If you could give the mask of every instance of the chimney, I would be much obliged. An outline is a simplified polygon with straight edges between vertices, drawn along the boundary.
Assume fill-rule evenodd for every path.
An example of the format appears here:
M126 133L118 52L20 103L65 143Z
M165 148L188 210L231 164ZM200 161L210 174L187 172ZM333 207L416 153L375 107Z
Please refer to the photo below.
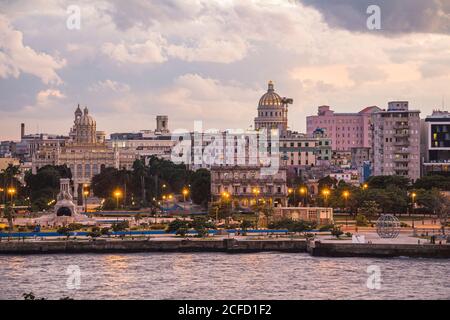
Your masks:
M23 139L25 135L25 124L23 123L21 123L21 139Z

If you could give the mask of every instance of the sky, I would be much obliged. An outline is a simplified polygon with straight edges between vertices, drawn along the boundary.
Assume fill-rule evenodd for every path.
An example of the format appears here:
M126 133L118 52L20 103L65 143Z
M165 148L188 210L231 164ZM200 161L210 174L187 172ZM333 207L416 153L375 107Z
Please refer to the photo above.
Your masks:
M73 0L1 0L0 5L0 140L19 139L21 122L25 122L27 133L48 133L67 134L73 123L73 113L77 105L87 106L97 122L97 129L108 132L136 132L143 129L155 129L155 115L169 115L169 129L193 129L194 121L201 120L205 129L245 129L252 125L259 99L266 91L268 80L274 81L277 94L294 99L294 104L289 106L289 125L292 130L305 132L307 115L316 114L318 105L330 105L336 112L356 112L367 106L377 105L384 109L391 100L409 100L412 108L421 110L423 118L435 109L448 109L450 102L450 0L129 0L95 1ZM381 16L381 30L367 29L367 8L371 5L379 5ZM74 4L80 11L80 29L73 28L73 8Z

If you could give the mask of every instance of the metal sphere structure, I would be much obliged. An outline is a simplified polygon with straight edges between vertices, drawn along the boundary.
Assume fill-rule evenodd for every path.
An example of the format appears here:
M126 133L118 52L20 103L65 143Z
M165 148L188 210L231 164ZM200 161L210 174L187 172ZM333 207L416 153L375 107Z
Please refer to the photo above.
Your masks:
M383 215L377 220L376 225L377 234L378 234L380 238L397 238L399 234L400 230L401 227L400 222L395 216L388 214L384 215Z

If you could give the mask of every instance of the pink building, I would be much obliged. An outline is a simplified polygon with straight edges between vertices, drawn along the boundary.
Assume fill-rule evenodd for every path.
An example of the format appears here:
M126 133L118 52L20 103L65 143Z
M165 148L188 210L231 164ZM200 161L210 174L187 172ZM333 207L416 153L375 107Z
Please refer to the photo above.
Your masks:
M357 113L336 113L327 106L319 106L317 115L307 117L307 131L308 135L312 135L317 128L325 129L327 137L331 138L333 151L343 151L350 152L352 148L367 147L365 148L371 147L371 139L370 126L372 113L382 110L376 106L368 107Z

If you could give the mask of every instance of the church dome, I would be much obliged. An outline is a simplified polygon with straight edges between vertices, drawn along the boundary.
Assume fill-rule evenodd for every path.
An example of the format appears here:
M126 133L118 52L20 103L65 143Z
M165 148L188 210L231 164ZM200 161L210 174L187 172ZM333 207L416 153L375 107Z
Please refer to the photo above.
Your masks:
M89 126L93 126L96 124L94 119L89 115L87 107L86 107L83 114L80 118L79 123L81 125Z
M259 103L259 107L266 106L270 107L275 106L282 106L283 104L283 100L274 90L274 85L272 81L269 81L268 86L268 90L260 99Z

